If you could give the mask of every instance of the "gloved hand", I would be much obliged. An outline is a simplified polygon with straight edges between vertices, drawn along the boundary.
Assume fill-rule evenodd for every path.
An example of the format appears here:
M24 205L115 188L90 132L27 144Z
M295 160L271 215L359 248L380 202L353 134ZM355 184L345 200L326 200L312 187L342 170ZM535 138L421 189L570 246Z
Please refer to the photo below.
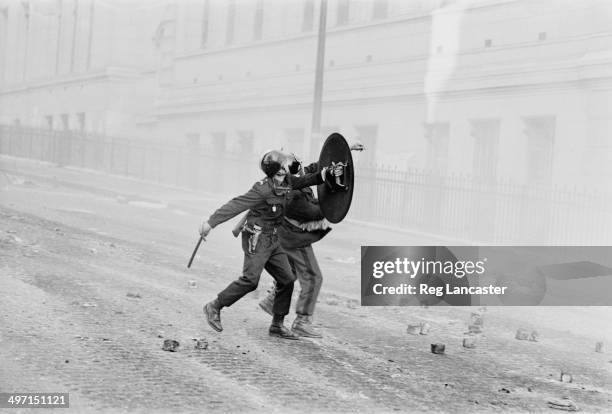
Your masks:
M345 170L346 164L339 162L338 163L332 162L331 165L322 169L322 173L323 179L327 186L333 190L342 189L346 189L346 186L341 182L344 181L339 178L345 174Z
M345 171L345 167L346 165L341 162L336 163L332 162L331 166L323 167L321 170L321 175L324 181L332 181L331 179L334 177L339 177L343 175Z
M205 219L201 224L199 228L199 232L201 236L201 237L205 238L210 232L213 229Z
M345 164L339 162L337 163L332 163L332 172L333 176L338 177L342 176L344 174L344 170Z

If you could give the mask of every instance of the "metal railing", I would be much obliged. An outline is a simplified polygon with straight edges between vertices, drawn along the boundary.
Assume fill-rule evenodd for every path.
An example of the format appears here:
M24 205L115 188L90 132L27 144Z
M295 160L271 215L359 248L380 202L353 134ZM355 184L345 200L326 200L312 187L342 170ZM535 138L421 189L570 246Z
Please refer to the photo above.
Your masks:
M594 244L609 244L612 240L612 195L573 187L515 183L510 180L499 179L493 182L482 181L466 175L441 175L427 171L409 170L405 171L380 167L362 167L357 169L357 193L351 213L352 218L415 230L468 241L499 244L558 244L571 245Z
M549 243L558 244L609 244L612 239L612 198L611 194L564 187L514 183L508 180L480 181L466 175L441 175L431 172L416 170L398 170L394 168L357 164L354 203L348 217L358 220L447 237L484 243L507 244ZM226 195L244 193L261 174L257 169L257 156L232 153L212 154L185 146L68 131L60 131L0 125L0 153L20 157L91 169L138 178L159 183Z

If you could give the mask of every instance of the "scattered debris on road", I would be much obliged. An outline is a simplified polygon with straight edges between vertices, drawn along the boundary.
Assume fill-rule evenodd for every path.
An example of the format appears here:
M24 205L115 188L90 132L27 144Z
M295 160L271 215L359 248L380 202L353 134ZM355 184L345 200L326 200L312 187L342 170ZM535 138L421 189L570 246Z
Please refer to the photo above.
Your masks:
M562 371L561 371L559 380L562 382L571 383L573 382L573 376L569 373Z
M445 352L445 344L437 343L433 344L431 344L431 352L435 354L444 354Z
M419 335L421 327L421 324L409 324L407 328L407 333L413 335Z
M465 337L467 338L463 338L463 347L465 348L472 349L476 347L476 338L474 337Z
M484 325L484 318L481 314L476 312L472 312L470 316L470 325L473 325L483 327Z
M521 328L517 330L515 335L515 339L520 340L528 340L530 336L529 332L526 330L522 328Z
M177 352L178 349L180 345L178 341L169 339L165 339L163 343L162 350L170 352Z
M429 323L425 322L420 322L422 323L414 324L409 324L407 327L407 333L411 335L427 335L431 329L431 325Z
M560 410L569 411L578 411L578 406L568 397L564 397L561 399L549 399L547 402L549 407L552 408Z
M482 333L484 324L484 318L482 314L477 312L472 312L470 316L470 319L468 323L468 332L465 333L467 334L478 334Z
M207 350L209 345L208 341L206 339L202 339L192 338L192 339L194 342L194 348L200 350Z

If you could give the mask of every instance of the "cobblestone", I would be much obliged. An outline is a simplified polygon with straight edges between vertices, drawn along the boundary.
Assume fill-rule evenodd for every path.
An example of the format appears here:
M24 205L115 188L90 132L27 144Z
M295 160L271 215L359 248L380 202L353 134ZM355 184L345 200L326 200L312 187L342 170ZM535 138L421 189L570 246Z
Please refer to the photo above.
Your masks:
M588 358L576 353L580 346L562 348L512 339L512 329L492 311L487 313L487 335L479 339L477 348L469 351L461 346L469 310L406 309L363 309L352 299L324 290L317 310L316 325L324 334L324 339L289 342L268 337L269 316L259 310L255 294L222 312L225 330L221 335L209 330L201 314L201 305L232 278L240 266L228 259L226 251L239 248L227 241L208 243L195 271L184 270L185 252L192 248L192 237L175 238L160 210L145 218L137 215L129 204L114 205L116 199L86 201L76 189L72 195L85 205L79 214L44 208L51 196L42 186L28 186L27 192L10 196L23 212L0 202L0 316L3 325L0 334L0 391L70 391L71 406L79 412L254 412L297 412L490 411L494 406L517 411L540 411L546 408L544 396L568 395L585 411L599 411L610 406L612 378L601 362L610 358L592 351L592 341L588 342ZM406 321L431 325L429 336L406 336ZM568 371L575 374L573 383L561 383L557 378L560 360ZM161 348L164 339L176 339L181 345L176 353L164 352ZM446 354L443 358L428 351L431 342L447 343ZM208 349L196 349L194 339L206 339ZM514 390L509 394L496 392L503 387ZM130 298L126 292L140 295Z

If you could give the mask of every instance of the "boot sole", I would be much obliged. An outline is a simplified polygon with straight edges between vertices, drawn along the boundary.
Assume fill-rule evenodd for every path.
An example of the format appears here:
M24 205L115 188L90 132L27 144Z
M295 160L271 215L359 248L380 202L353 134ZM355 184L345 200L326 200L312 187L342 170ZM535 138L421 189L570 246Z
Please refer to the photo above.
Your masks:
M300 339L299 336L286 336L279 333L275 333L269 332L269 335L272 337L276 337L281 339L294 340L298 340Z
M313 338L318 339L324 337L320 334L310 334L295 328L293 329L292 329L294 333L302 337Z
M214 330L218 332L222 332L224 328L220 327L219 327L213 324L209 318L208 314L206 310L206 304L203 309L203 313L205 314L207 321L210 327L214 329Z

